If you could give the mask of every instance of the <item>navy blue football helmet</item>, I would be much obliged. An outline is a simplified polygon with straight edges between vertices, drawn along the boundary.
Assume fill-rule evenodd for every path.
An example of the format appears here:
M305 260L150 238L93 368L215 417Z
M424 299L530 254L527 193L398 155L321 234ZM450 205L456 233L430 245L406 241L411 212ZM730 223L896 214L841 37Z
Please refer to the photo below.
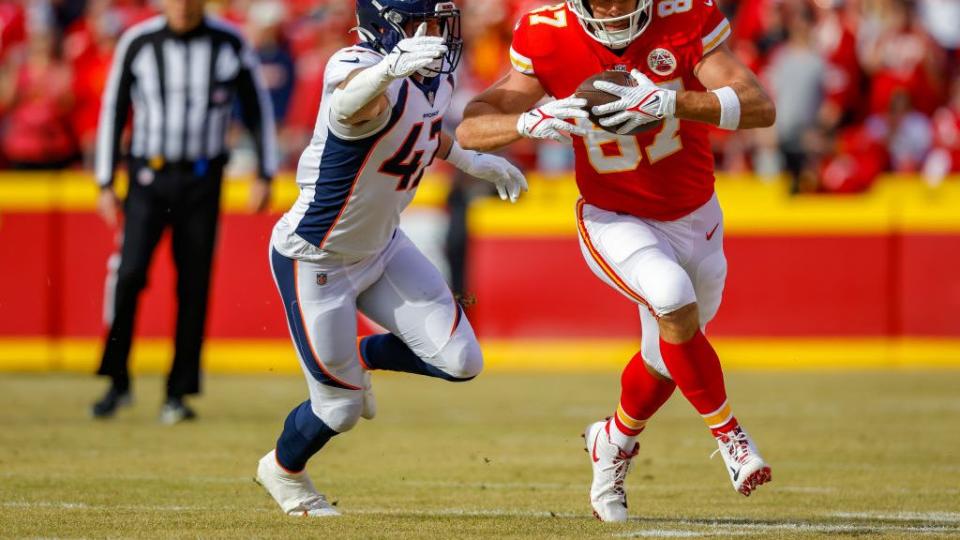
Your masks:
M451 73L456 70L461 58L463 42L461 37L460 12L453 1L425 0L357 0L356 9L358 24L357 29L362 40L383 54L389 54L399 41L412 36L422 22L434 22L438 24L448 50L439 69L425 68L434 76Z

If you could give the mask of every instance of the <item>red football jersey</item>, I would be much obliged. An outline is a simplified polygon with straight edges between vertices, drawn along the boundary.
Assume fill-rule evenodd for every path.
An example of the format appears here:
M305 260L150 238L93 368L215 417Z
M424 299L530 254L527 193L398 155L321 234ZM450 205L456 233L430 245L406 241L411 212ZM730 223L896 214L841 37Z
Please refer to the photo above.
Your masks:
M514 69L537 78L547 93L558 98L569 97L586 78L605 70L639 70L660 86L676 89L705 90L692 71L705 54L720 45L730 34L730 25L716 7L716 0L655 0L651 24L629 47L615 54L588 35L575 14L562 4L534 10L522 17L515 28L510 58ZM665 221L680 218L706 203L714 192L713 158L708 139L709 125L697 122L669 118L661 128L634 136L617 136L603 131L585 119L582 124L589 129L587 138L574 137L577 184L586 203L608 210Z

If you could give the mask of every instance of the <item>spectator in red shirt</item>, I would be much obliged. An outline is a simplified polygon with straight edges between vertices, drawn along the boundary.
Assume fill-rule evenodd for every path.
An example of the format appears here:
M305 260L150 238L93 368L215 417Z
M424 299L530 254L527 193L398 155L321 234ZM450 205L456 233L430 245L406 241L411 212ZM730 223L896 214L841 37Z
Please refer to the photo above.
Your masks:
M868 41L862 60L867 73L872 76L870 103L871 112L881 114L888 110L894 94L903 90L909 95L910 101L917 110L929 115L943 102L945 81L943 77L945 65L943 51L922 27L916 17L914 1L910 0L892 0L886 13L884 27Z
M75 105L71 113L71 126L83 154L88 162L92 159L100 108L100 102L111 64L114 48L120 33L127 25L127 19L122 11L112 7L110 0L92 0L88 5L85 17L77 21L68 29L64 41L64 55L72 67L73 77L73 94Z
M63 168L78 158L78 147L70 126L69 116L72 103L70 69L57 57L54 36L41 31L31 33L28 39L26 55L22 64L9 66L0 77L0 110L6 111L0 131L0 147L7 160L14 168L27 169Z
M954 80L949 103L937 111L933 116L934 146L924 166L924 176L930 185L936 185L943 181L948 174L960 174L960 74Z
M827 64L824 76L825 94L825 102L820 120L824 127L831 129L857 121L861 121L865 113L861 91L862 71L858 57L855 31L857 22L853 20L849 6L842 0L823 0L816 3L817 21L814 32L814 39L817 48Z
M26 20L23 6L16 2L4 2L0 4L0 63L7 61L7 57L9 53L24 42L26 38Z

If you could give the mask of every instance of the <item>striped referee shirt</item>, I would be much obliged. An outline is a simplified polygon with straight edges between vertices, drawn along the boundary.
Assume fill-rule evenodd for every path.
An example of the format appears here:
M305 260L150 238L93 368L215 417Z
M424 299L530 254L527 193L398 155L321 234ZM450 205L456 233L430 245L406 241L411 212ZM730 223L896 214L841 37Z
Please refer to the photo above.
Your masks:
M199 27L184 34L176 34L168 27L165 16L160 15L136 25L122 35L117 45L102 101L98 131L95 164L96 179L101 186L111 186L119 158L121 139L131 105L133 109L132 135L129 156L147 160L152 164L196 162L224 157L228 153L225 142L235 96L240 100L242 120L254 137L259 166L258 175L264 179L272 179L277 167L275 128L272 106L262 80L256 55L244 38L231 25L206 15Z

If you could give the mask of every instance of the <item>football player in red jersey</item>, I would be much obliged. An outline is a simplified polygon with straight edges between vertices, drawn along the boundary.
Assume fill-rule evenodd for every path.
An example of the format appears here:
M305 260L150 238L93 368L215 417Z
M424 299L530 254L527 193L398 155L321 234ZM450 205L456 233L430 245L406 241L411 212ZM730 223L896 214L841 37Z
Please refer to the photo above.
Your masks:
M715 437L735 490L745 495L771 479L770 469L734 416L727 400L719 358L702 331L718 310L725 278L722 214L714 192L713 158L708 143L709 124L730 130L772 126L776 109L751 72L736 59L725 43L731 28L713 0L568 0L564 3L537 9L523 16L516 26L510 55L514 71L470 102L456 134L464 148L491 150L525 137L560 140L572 137L576 159L576 180L582 196L576 207L581 248L587 264L599 278L638 304L642 327L641 350L623 370L620 403L611 419L590 424L584 434L593 465L592 504L596 516L605 521L626 520L625 476L638 448L636 437L677 386L704 419ZM598 80L594 86L621 99L594 109L603 124L623 134L649 122L662 121L661 126L630 137L613 134L592 125L583 109L586 101L572 96L583 80L606 69L629 71L638 85L629 88ZM563 98L536 106L545 95Z

